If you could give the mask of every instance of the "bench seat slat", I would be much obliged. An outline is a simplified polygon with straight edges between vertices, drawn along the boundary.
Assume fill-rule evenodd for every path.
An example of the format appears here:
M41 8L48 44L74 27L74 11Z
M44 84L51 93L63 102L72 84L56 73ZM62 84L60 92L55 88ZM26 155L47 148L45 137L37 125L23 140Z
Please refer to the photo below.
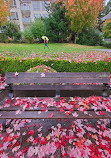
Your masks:
M37 78L21 78L13 77L15 78L10 78L6 79L6 83L8 84L17 83L110 83L110 79L108 78L84 78L86 79L82 78L43 78L45 77Z
M48 116L52 113L48 111L49 112L41 112L41 114L37 114L39 113L35 111L31 112L33 111L25 111L21 114L16 114L16 112L14 111L4 111L0 112L0 119L107 119L111 119L111 114L107 112L103 112L105 113L104 117L103 115L96 115L95 112L91 111L87 113L91 114L91 116L83 114L83 112L79 111L78 113L77 111L78 117L75 117L72 115L71 114L68 116L65 114L58 111L53 111L53 116L51 118Z
M42 111L42 109L45 109L49 111L60 111L60 108L52 107L48 107L48 109L44 107L42 108L43 107L39 107L36 109L30 109L28 108L24 110L27 111ZM16 111L20 109L21 108L13 107L6 107L8 108L4 108L0 109L0 113L2 111ZM98 109L97 111L106 111L106 109L100 109L102 110ZM87 109L87 111L94 111L94 109ZM80 111L76 108L73 108L75 112L76 111ZM67 110L64 109L64 111L70 111L66 109Z
M89 78L87 77L92 78L105 78L110 77L110 72L58 72L56 73L45 73L45 77L48 78L46 77L50 78L54 77L58 78L56 77L62 78L60 77L65 78L71 78L69 77L78 78ZM41 77L41 73L26 73L20 72L17 77L20 78L22 77L27 78L37 77ZM14 77L14 74L16 73L13 73L9 72L5 74L6 78Z
M13 88L13 90L28 90L26 91L31 90L103 90L103 85L16 85L12 86Z

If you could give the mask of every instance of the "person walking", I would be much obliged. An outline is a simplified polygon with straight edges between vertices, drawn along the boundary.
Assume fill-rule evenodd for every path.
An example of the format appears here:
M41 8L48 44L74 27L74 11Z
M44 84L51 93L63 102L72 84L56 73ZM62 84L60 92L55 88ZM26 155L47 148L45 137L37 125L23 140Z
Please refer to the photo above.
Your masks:
M46 45L49 50L48 44L47 46L48 41L49 40L45 38L44 41L44 50Z

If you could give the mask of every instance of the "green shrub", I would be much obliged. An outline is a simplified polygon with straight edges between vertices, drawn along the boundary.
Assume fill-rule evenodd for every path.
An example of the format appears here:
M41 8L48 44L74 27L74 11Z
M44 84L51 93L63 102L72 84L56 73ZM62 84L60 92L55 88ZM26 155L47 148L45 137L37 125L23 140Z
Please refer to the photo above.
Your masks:
M7 25L3 27L4 34L8 37L9 37L15 40L16 41L21 39L21 33L18 25L13 22L9 21L5 24Z
M81 31L83 32L81 34L80 32L79 39L77 42L79 44L92 46L101 45L101 44L103 40L102 34L101 36L99 31L100 30L98 30L94 28L90 28L86 30Z
M4 58L0 59L0 69L2 69L1 73L4 75L7 72L25 72L29 69L38 65L42 65L43 64L47 66L52 68L58 72L93 72L91 71L98 72L111 72L111 62L103 61L92 62L81 62L83 63L72 62L70 63L69 61L61 60L59 61L55 60L51 60L45 61L42 59L37 58L33 59L23 60L22 61L19 59L11 59L9 58L3 59Z
M27 41L29 43L33 43L34 37L34 36L32 32L31 27L29 27L25 29L23 33L23 35Z
M0 33L0 42L4 42L4 43L8 42L8 38L7 38L6 34L2 33Z
M45 26L43 22L44 21L40 19L42 18L39 18L35 20L36 21L32 23L30 27L32 28L30 28L33 35L36 40L38 38L40 42L42 36L45 35Z
M111 48L111 42L103 41L101 45L108 48Z

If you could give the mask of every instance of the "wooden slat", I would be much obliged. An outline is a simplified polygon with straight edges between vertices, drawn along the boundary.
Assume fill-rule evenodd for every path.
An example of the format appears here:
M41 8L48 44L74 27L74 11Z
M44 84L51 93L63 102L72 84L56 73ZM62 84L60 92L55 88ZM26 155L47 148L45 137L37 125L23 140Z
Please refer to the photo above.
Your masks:
M103 85L14 85L13 88L13 90L103 90Z
M16 78L10 78L6 79L6 83L8 84L15 83L109 83L110 81L110 79L108 78L84 78L86 79L82 78L42 78L44 77L38 78L20 78L14 77Z
M6 97L8 97L9 91L8 89L3 89L5 90L1 90L0 93L0 101L1 101Z
M49 78L55 77L58 78L62 78L60 77L65 78L72 78L70 77L77 78L89 78L87 77L92 78L106 78L108 77L109 79L110 75L110 72L58 72L56 73L44 73L46 78L48 77ZM19 72L18 76L16 77L20 78L24 77L25 78L30 78L35 77L33 78L40 77L41 77L41 73L25 73ZM6 73L6 77L5 75L6 78L15 77L15 75L14 77L15 72L13 73Z
M107 112L105 112L105 116L101 115L96 115L95 112L91 111L87 113L91 114L91 116L87 115L84 115L83 112L77 112L78 116L79 117L74 117L71 115L68 116L63 113L56 111L53 112L53 116L51 118L48 116L52 113L48 111L49 112L41 112L41 114L39 114L35 111L31 112L33 111L28 112L30 111L26 111L21 114L16 114L15 111L10 111L12 112L8 111L9 112L5 111L1 111L3 112L0 112L0 119L107 119L111 119L111 114Z
M25 111L42 111L42 109L45 109L49 111L60 111L60 108L52 107L44 108L46 107L37 107L37 109L32 109L26 108ZM20 108L12 106L10 107L5 107L1 109L0 108L0 112L5 111L16 111L20 109ZM106 111L106 109L100 109L102 110L99 109L95 111ZM94 109L87 109L87 111L94 111ZM76 108L73 108L74 111L80 111ZM64 109L64 111L70 111L68 109ZM80 107L85 107L83 106L82 106ZM21 110L22 110L22 109L21 108Z

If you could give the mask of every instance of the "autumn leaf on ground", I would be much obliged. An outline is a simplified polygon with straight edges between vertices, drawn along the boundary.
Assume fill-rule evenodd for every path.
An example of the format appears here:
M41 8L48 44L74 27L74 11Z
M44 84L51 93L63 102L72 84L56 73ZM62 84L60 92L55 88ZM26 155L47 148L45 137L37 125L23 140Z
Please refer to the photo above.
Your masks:
M20 74L16 72L14 75L15 77L19 75Z
M100 111L101 116L102 115L104 115L106 114L102 111Z
M52 118L53 114L54 113L50 113L50 116L49 114L48 118Z
M41 73L41 77L45 77L45 73Z
M78 117L78 114L75 112L71 114L75 117Z

